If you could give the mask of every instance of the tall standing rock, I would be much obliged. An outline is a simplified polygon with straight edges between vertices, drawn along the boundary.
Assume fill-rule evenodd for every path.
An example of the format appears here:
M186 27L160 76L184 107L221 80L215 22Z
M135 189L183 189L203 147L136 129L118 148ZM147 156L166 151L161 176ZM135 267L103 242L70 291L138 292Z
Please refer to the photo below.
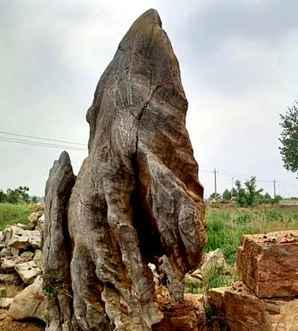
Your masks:
M89 153L80 170L71 194L68 211L68 229L72 244L72 254L70 267L74 318L82 330L150 331L153 325L161 321L163 316L156 302L152 272L148 267L149 262L156 265L175 300L183 300L183 288L182 281L184 274L200 264L202 248L206 241L204 217L203 189L197 178L198 169L185 125L187 102L181 82L179 66L170 42L162 27L160 18L156 10L149 10L136 20L121 42L113 59L103 74L96 88L93 103L87 114L87 120L90 126ZM47 205L51 205L51 199L47 199ZM54 222L49 214L49 223Z
M70 196L75 180L69 156L66 152L63 152L50 171L49 178L46 184L45 199L45 215L46 223L44 237L43 253L44 263L44 290L48 295L49 306L48 310L49 324L48 331L66 331L71 330L72 308L72 302L71 298L72 294L71 285L70 272L71 244L68 232L67 215L68 204Z

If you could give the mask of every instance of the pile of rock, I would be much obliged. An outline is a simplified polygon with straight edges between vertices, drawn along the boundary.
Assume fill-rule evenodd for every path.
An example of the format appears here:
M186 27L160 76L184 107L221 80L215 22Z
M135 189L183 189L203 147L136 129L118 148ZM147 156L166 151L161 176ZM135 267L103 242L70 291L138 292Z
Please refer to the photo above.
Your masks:
M17 320L28 318L36 318L44 320L46 308L45 297L42 290L42 237L41 232L44 221L43 209L41 205L37 211L33 212L29 217L28 224L23 224L19 223L15 225L8 226L4 231L0 232L0 302L0 309L9 309L8 313L13 318ZM7 293L10 286L14 286L14 295Z
M195 289L199 289L204 290L209 287L208 280L211 274L231 275L233 272L232 268L227 263L223 252L220 248L203 254L202 259L202 263L200 267L194 271L190 273L186 274L184 279L186 292L191 292Z
M223 318L231 331L262 330L298 330L298 231L286 231L282 232L275 232L264 235L247 235L242 238L242 246L238 249L237 266L240 276L241 281L236 282L232 287L215 289L209 291L207 300L209 305L218 312L220 312Z

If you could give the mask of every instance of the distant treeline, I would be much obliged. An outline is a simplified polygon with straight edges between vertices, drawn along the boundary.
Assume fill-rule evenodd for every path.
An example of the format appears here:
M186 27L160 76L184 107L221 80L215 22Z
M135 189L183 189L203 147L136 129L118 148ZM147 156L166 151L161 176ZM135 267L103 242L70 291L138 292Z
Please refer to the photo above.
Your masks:
M246 207L255 206L261 204L271 204L278 203L282 198L279 194L273 197L268 193L264 192L263 188L257 188L256 181L256 177L251 177L251 179L245 182L244 185L238 180L235 181L235 187L231 190L226 189L222 195L215 193L211 194L209 199L212 200L222 201L226 202L231 201L235 201L239 207Z
M5 192L2 190L0 190L0 203L10 203L14 204L23 203L36 203L40 201L40 198L39 198L35 196L30 196L29 193L29 187L25 186L19 186L18 188L14 189L10 189L10 188Z

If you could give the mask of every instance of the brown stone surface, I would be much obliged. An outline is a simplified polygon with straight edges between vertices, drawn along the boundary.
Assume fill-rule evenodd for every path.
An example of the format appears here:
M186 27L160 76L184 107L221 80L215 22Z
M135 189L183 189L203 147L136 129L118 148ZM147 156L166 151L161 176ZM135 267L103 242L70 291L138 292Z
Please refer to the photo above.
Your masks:
M5 311L0 310L0 331L44 331L44 327L40 325L40 323L25 321L26 322L20 321L14 321L10 316L9 317Z
M224 297L225 291L226 291L230 288L228 287L221 287L219 288L208 289L205 300L211 308L217 312L225 313L224 312Z
M285 231L281 232L275 232L264 235L247 235L242 238L242 246L238 249L237 264L238 270L243 281L257 296L262 298L281 297L293 297L298 295L298 231Z
M207 328L207 322L203 303L203 299L201 295L186 294L183 302L176 303L172 301L158 302L160 303L160 307L164 315L164 319L159 323L152 328L153 331L204 331L211 330Z
M233 286L225 290L224 295L224 302L225 320L231 331L277 331L282 330L291 331L298 330L298 299L288 300L290 299L263 299L259 298L241 282L236 282Z
M149 262L155 264L170 292L173 302L179 299L169 319L165 309L166 319L174 320L177 310L185 310L183 318L175 320L181 327L174 330L191 330L187 311L192 314L193 310L183 299L183 288L182 279L187 272L197 267L201 260L202 248L206 241L204 217L203 189L198 180L198 169L185 125L187 102L181 82L179 66L168 37L161 25L160 17L155 10L149 10L136 20L121 42L113 59L103 74L96 88L93 103L86 116L90 126L89 153L79 172L68 205L66 193L63 208L59 208L60 199L56 191L57 183L67 182L67 176L52 170L47 185L47 193L54 189L54 194L46 193L46 220L51 237L46 244L45 260L49 270L55 271L59 264L69 265L67 257L63 256L70 232L72 253L70 268L72 283L73 328L85 330L148 331L164 317L156 302L152 270L147 266ZM66 266L58 278L61 283L68 284L68 271ZM65 209L68 209L68 221L65 220ZM60 226L67 223L68 228ZM47 277L50 273L45 270Z
M37 319L41 321L46 321L47 311L47 299L43 291L42 284L42 277L37 277L34 282L19 293L13 298L9 309L8 313L10 317L16 320L33 319Z

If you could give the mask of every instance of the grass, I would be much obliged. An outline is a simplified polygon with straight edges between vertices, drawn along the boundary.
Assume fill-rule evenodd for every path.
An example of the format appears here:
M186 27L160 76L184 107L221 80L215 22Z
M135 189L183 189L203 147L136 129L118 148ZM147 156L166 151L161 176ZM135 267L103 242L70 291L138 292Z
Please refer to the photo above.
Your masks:
M290 207L292 208L267 206L265 207L260 207L244 209L245 208L210 208L207 212L208 236L208 243L204 250L211 251L218 248L222 249L229 265L235 262L237 248L239 247L242 235L246 234L265 233L275 231L294 229L298 229L298 207Z
M27 223L28 221L28 217L32 211L32 205L26 204L16 204L4 203L0 203L0 231L2 231L6 226L18 223Z
M230 266L229 272L211 266L207 273L203 274L200 284L191 282L186 283L186 291L193 293L204 293L211 288L230 286L238 277L235 266L236 254L237 250L240 245L241 237L245 234L267 233L269 232L296 229L298 229L298 207L285 207L264 206L253 208L228 208L224 207L207 209L208 239L208 243L205 248L205 252L221 249L225 256L226 260Z

